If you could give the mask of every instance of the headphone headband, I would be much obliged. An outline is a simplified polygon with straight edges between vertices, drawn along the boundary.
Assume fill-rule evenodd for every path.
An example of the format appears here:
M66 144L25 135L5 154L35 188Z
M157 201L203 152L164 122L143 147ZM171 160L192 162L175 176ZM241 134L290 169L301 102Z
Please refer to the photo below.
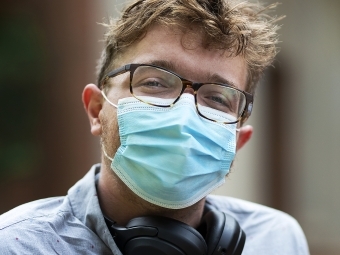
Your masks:
M230 215L216 210L210 204L206 203L203 217L200 225L197 230L182 222L169 218L158 216L152 216L138 217L130 220L125 227L120 226L106 217L104 217L111 234L115 241L118 247L124 255L140 254L157 255L189 255L193 254L210 255L240 255L243 249L246 237L244 232L240 227L237 221Z

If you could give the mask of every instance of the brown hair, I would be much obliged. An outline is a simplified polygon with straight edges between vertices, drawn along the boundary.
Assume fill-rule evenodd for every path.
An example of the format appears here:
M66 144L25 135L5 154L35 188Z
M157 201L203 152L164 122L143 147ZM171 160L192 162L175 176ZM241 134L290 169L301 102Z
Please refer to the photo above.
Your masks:
M247 91L253 93L256 85L264 69L272 63L274 58L278 51L277 47L278 39L277 31L279 27L275 22L280 19L267 15L268 11L275 8L277 4L270 5L265 7L258 3L241 2L237 0L136 0L123 11L120 19L115 22L112 18L108 24L104 24L107 28L107 32L105 35L105 47L98 65L98 86L107 72L113 67L115 58L133 43L139 40L144 36L152 24L158 24L185 29L187 24L193 24L200 28L205 46L228 50L232 56L242 55L248 64L248 78Z

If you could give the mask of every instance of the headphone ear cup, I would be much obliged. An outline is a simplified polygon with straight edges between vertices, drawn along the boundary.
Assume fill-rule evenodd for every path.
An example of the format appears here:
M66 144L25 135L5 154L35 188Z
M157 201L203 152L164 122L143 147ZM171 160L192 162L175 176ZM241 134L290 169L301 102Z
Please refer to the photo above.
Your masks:
M207 255L237 255L242 253L243 248L245 241L245 234L241 228L236 220L231 216L222 212L215 210L211 210L206 213L202 219L201 224L198 230L202 235L204 237L207 244L208 250Z
M173 219L158 216L148 217L140 217L132 219L125 227L120 226L114 222L105 217L105 221L119 249L126 255L142 254L155 255L187 255L191 254L206 255L239 255L242 253L246 238L245 234L235 219L231 216L211 208L206 204L205 212L200 225L197 230L179 221Z
M152 217L140 217L132 219L121 233L116 233L118 239L122 238L126 240L118 240L117 241L122 244L120 248L123 254L132 255L137 254L160 255L167 254L176 255L197 254L206 255L207 247L204 239L197 230L179 221L164 217L154 216ZM154 234L154 229L157 232Z
M225 219L224 214L218 211L208 211L203 217L201 221L201 223L197 230L200 232L205 239L208 249L207 255L211 255L216 250L217 246L220 241L222 234L223 229L224 231Z

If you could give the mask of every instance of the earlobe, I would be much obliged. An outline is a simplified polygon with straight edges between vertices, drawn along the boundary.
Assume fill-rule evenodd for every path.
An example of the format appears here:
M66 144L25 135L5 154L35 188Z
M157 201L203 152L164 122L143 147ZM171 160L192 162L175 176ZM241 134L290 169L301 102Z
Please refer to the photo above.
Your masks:
M250 139L253 133L253 127L249 125L245 125L247 126L244 126L239 129L236 148L237 151L243 147Z
M91 127L91 133L96 136L101 135L101 125L99 117L99 114L102 108L102 97L100 89L95 85L93 84L89 84L83 89L82 99L85 110L89 118L90 123Z

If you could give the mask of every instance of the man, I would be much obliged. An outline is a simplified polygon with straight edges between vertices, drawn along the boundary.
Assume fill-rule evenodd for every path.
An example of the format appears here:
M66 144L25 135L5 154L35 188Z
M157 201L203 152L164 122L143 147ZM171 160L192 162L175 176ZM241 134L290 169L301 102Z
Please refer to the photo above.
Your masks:
M160 223L169 221L165 231L177 224L185 224L183 229L199 229L206 214L204 207L231 215L237 220L247 237L242 254L309 254L304 234L296 221L284 213L262 206L236 199L207 195L224 182L237 150L243 147L251 137L253 131L251 126L242 126L251 113L255 87L264 69L271 64L276 53L277 38L275 20L268 17L261 5L229 0L137 0L127 7L118 21L107 24L106 44L99 66L97 85L90 84L85 87L83 94L83 102L90 121L92 134L101 138L102 164L93 166L86 176L70 189L67 196L42 200L23 205L5 214L0 217L0 246L2 254L114 254L129 253L123 236L136 217L148 217L160 219ZM210 245L207 240L208 254L212 254ZM146 237L142 246L150 241ZM183 231L177 231L174 236L180 235ZM160 237L157 242L165 243ZM172 246L175 242L170 240Z

